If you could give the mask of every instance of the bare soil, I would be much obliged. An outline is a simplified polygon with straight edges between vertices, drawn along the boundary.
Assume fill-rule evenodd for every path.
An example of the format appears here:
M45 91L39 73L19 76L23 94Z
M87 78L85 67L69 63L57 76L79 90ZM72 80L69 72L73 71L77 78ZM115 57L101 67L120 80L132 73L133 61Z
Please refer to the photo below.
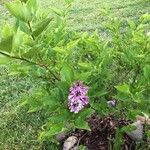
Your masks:
M115 141L117 128L120 128L129 124L133 122L132 121L123 119L115 120L112 116L105 118L101 118L96 115L94 115L88 119L88 122L91 129L91 131L81 130L77 130L74 132L70 134L76 136L77 136L79 140L78 143L79 145L83 145L87 147L88 150L115 150L116 148L114 142ZM124 134L123 133L121 140L122 141L121 148L123 150L135 150L135 143L128 135ZM120 142L116 143L117 144Z

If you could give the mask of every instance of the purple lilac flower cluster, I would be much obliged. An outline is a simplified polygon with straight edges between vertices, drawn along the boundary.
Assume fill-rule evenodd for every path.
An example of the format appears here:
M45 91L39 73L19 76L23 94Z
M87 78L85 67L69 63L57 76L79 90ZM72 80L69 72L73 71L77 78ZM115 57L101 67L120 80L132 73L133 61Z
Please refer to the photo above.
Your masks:
M89 99L87 95L86 95L88 91L89 88L88 87L83 85L82 81L77 81L77 83L76 81L70 89L70 92L68 98L68 105L71 112L77 113L82 109L89 103Z

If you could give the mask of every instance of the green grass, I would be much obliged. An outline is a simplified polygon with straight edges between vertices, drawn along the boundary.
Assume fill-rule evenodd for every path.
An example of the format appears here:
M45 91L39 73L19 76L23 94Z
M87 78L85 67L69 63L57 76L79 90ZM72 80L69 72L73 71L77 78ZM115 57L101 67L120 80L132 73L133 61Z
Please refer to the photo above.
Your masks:
M27 113L27 107L18 107L20 98L24 93L28 93L30 94L32 90L32 88L38 86L39 83L40 85L40 81L36 81L32 79L29 76L28 78L13 76L9 76L9 71L5 66L1 66L0 69L1 69L0 76L0 150L31 150L52 149L47 147L49 146L53 146L51 144L43 143L41 143L37 141L39 133L41 129L41 127L45 122L46 115L42 112L31 113Z
M35 147L35 145L38 146L37 142L36 141L37 137L37 133L41 124L41 119L39 114L27 114L25 110L26 109L19 109L17 108L18 102L20 95L28 91L33 83L28 77L28 79L24 78L14 77L13 76L9 77L8 72L9 72L5 67L1 67L0 89L0 148L1 150L6 149L28 149L31 147Z
M1 72L0 73L0 150L37 150L46 149L48 150L47 146L51 146L51 144L47 143L42 144L37 141L38 133L42 124L44 123L45 119L45 114L41 112L31 114L26 112L27 108L18 109L17 106L19 102L19 97L24 93L30 92L33 86L37 86L37 82L30 78L26 78L14 77L8 75L9 71L4 67L0 67ZM109 0L75 0L75 1L71 10L69 18L69 26L71 30L86 31L92 31L96 29L101 29L103 19L100 10L104 8L110 8L112 13L117 17L122 18L128 19L128 18L136 20L138 18L143 14L150 11L150 0L113 0L115 1ZM49 7L53 6L61 9L63 5L62 0L41 0L42 6ZM7 20L11 17L4 7L2 1L0 1L0 25Z
M117 17L122 18L126 18L135 19L139 18L142 14L150 12L150 1L148 0L113 0L115 1L109 0L75 0L73 4L69 18L69 25L71 30L85 31L89 30L88 31L97 29L101 28L102 17L101 12L100 10L104 8L110 8L112 13ZM63 0L40 0L40 3L47 8L50 7L56 7L62 9L63 4L64 6ZM0 1L0 24L2 23L2 19L3 17L6 21L10 15L6 11L3 6L3 2Z
M71 10L71 13L69 19L69 25L71 29L72 30L85 31L89 31L101 28L102 26L102 15L100 10L105 8L109 8L111 11L116 17L123 18L137 19L138 18L143 14L149 12L150 12L150 1L148 0L113 0L115 1L109 0L75 0L75 1ZM45 2L47 6L53 6L59 8L64 4L59 2L61 1L59 0L52 0L48 2L47 0L43 0L42 3L45 4Z

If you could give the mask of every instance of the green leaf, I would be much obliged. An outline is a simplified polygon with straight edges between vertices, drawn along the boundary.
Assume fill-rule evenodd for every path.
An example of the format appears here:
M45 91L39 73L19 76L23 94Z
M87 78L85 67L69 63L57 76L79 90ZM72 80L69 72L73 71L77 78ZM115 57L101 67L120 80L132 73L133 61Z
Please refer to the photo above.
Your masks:
M100 97L105 95L109 93L105 90L99 90L101 91L97 91L94 96Z
M114 87L119 91L124 93L128 93L129 95L130 91L129 86L126 84L122 85L116 86Z
M76 80L80 80L85 81L90 77L91 73L90 71L88 72L87 70L86 72L78 73L76 73L76 77L75 75Z
M10 2L12 3L7 2L5 3L7 8L12 15L21 20L25 22L27 22L31 20L32 18L31 13L27 7L25 6L27 5L18 1L16 2Z
M29 0L20 0L25 3Z
M75 127L79 129L91 130L90 129L90 128L87 122L88 121L83 120L83 118L79 116L78 117L75 121Z
M9 58L4 56L0 54L0 65L2 65L7 63L11 60Z
M77 114L74 115L75 119L75 127L81 129L90 130L90 128L86 120L87 120L87 118L91 116L94 112L94 110L90 108L87 108L81 111Z
M59 52L57 53L64 54L65 52L65 50L61 47L54 47L54 49L53 47L54 51Z
M43 100L43 105L46 106L48 106L48 109L52 110L50 111L55 111L60 105L60 104L57 99L59 99L57 97L53 96L52 96L46 95L48 96L44 96L42 102Z
M37 24L34 31L33 32L33 36L37 37L38 36L43 32L52 20L52 18L45 18L47 19L43 19L40 23Z
M72 67L65 63L62 68L61 71L60 76L61 74L61 80L64 81L71 83L73 81L74 77L74 73Z
M69 84L66 82L60 82L62 81L58 82L57 86L59 90L59 94L61 95L61 98L64 102L66 100L68 95L69 89Z
M59 16L62 16L63 14L62 10L61 12L60 9L54 8L50 8L51 10L52 11Z
M67 45L67 49L70 50L74 49L78 44L80 40L81 39L77 39L77 40L70 41Z
M45 132L42 132L41 136L40 134L40 138L46 137L50 137L49 138L63 131L64 127L63 129L64 125L63 123L56 123L58 124L53 124L49 129L49 130Z
M21 55L25 58L31 59L35 57L37 56L35 55L37 55L39 51L36 49L34 48L36 47L32 47L32 48L23 54Z
M12 49L13 37L14 36L9 36L9 37L5 39L2 39L1 43L0 41L0 50L5 51L10 53Z
M117 150L121 149L121 145L125 142L123 142L123 137L122 139L123 136L119 128L118 130L117 128L115 137L114 142L114 149Z
M150 130L148 130L147 133L147 139L150 139Z
M79 112L79 116L84 120L91 116L94 112L94 110L90 108L87 108Z
M128 20L128 23L131 29L136 29L136 25L134 21Z
M12 49L16 51L17 51L22 44L23 40L23 32L22 32L18 29L14 35L13 40L13 48Z
M28 113L30 113L35 112L41 109L42 107L42 103L41 99L43 98L39 97L33 97L35 98L29 97L28 100L28 104L30 108L29 107Z
M87 147L82 145L80 145L79 148L79 150L87 150Z
M144 70L144 75L146 79L150 81L150 65L145 65L145 66L143 70Z
M50 119L49 123L52 124L56 124L62 122L67 122L67 119L68 121L71 116L71 112L70 114L69 110L62 108L64 109L59 110L61 111L59 112L56 114L55 114L48 119Z
M28 0L27 3L27 5L28 9L33 13L31 14L35 14L38 8L38 4L37 0Z
M140 19L142 23L150 21L150 14L148 12L146 13L140 17Z
M7 23L6 22L3 26L2 31L2 38L6 39L7 38L13 35L13 28Z
M29 28L26 23L21 21L18 19L17 20L15 26L17 31L18 27L20 30L29 35L31 35L31 32Z
M78 63L79 66L83 69L90 69L91 71L92 67L92 63L81 62L83 63Z
M131 125L123 126L125 127L121 128L121 132L126 133L127 132L131 132L135 130L136 130L137 127L135 125L129 124Z
M29 107L29 108L28 112L31 113L29 112L34 112L38 110L42 109L43 105L43 100L47 94L47 92L43 89L41 88L42 87L38 88L33 91L31 96L26 96L25 100L26 99L27 100L27 104Z
M72 3L74 0L65 0L65 1L68 5Z

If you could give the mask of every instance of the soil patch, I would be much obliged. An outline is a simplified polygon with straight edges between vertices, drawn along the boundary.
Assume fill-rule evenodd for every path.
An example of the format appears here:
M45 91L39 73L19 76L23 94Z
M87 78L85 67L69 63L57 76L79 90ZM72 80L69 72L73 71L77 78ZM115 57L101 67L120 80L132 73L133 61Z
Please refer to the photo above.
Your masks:
M93 115L92 117L88 119L88 122L91 129L91 131L81 130L77 130L73 133L71 135L77 136L79 140L78 144L80 144L85 146L89 149L87 150L107 150L114 149L114 141L116 137L116 132L117 128L120 128L129 124L133 122L132 121L123 119L117 120L115 120L112 116L105 118L101 118L96 115ZM134 150L135 148L135 143L128 135L124 134L122 138L122 142L124 142L121 144L122 150Z

